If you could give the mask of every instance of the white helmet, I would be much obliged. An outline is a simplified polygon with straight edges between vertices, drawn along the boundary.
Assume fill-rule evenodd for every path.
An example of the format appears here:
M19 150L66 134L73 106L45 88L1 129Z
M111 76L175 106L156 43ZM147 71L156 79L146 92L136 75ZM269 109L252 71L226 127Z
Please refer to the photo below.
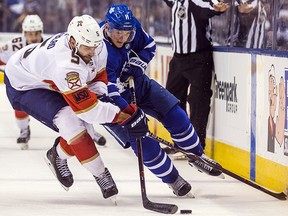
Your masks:
M22 24L22 30L23 32L27 32L42 31L43 33L43 23L38 15L27 15L24 20Z
M99 25L98 24L94 18L88 15L84 15L80 16L75 16L71 21L68 26L67 32L68 32L70 38L72 36L75 40L77 49L79 49L81 44L82 45L83 45L91 47L97 47L102 44L103 40L103 35Z

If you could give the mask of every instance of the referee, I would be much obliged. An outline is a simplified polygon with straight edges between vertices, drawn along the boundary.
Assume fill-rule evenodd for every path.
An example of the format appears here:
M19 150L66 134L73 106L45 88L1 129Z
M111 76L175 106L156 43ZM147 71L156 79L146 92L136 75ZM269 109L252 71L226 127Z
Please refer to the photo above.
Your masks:
M229 4L216 0L164 0L169 7L171 7L172 15L171 29L172 33L172 47L174 54L169 66L169 70L166 88L179 99L181 108L186 111L187 100L190 106L190 120L194 127L200 139L201 145L205 148L206 131L210 109L210 99L212 95L211 85L212 75L212 71L214 66L212 54L211 25L210 18L216 15L219 15L227 10L230 6ZM190 85L189 94L187 92Z

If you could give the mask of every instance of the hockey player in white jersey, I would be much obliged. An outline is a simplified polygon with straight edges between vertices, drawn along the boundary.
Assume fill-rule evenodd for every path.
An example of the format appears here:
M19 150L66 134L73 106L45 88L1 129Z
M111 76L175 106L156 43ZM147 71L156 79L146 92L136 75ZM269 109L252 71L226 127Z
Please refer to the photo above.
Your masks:
M13 39L3 46L0 50L0 61L6 64L8 60L15 52L28 45L31 44L43 42L43 23L41 19L38 15L27 15L24 20L22 24L22 32L23 32L22 36ZM20 130L20 135L17 139L17 143L19 144L21 149L24 150L28 149L28 142L30 139L30 128L29 123L30 119L28 114L24 112L19 110L15 110L16 123ZM94 130L94 134L93 139L98 145L106 145L106 140L104 136Z
M79 161L94 177L101 189L104 199L119 193L116 185L110 173L104 164L94 142L91 137L91 131L92 123L112 123L122 125L132 137L142 137L148 132L147 119L143 111L132 103L127 110L121 111L118 107L108 102L102 102L99 98L105 99L107 92L107 76L106 71L107 51L99 25L90 15L75 16L71 21L66 32L57 34L39 44L29 45L13 55L7 63L4 80L6 85L6 93L13 108L22 110L52 129L59 132L60 137L56 139L54 145L46 154L47 163L63 187L67 190L71 187L74 181L73 176L68 167L67 159L75 155Z
M9 59L14 53L27 45L35 43L40 43L43 39L42 35L43 33L43 23L38 15L27 15L24 20L22 24L22 32L23 32L22 36L13 39L6 44L0 48L0 61L6 64ZM17 143L19 144L21 149L24 150L28 149L28 142L30 139L30 128L29 123L30 119L28 114L24 112L19 110L15 110L15 114L16 120L17 125L20 130L20 135L17 139Z

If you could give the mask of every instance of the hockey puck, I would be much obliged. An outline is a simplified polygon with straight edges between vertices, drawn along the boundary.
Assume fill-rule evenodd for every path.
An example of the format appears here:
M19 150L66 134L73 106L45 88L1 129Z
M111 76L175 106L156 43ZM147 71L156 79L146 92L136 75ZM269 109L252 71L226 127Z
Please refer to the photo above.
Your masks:
M183 208L181 211L180 209L180 214L192 214L192 210L185 209L185 211Z

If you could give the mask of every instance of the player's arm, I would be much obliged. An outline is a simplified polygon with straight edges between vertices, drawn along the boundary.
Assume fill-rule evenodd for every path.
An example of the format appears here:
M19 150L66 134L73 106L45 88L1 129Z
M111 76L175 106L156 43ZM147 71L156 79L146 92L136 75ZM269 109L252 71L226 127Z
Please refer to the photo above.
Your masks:
M121 83L120 82L119 78L117 76L117 70L121 70L119 69L123 67L120 67L117 63L117 61L113 61L116 59L112 56L110 57L108 57L107 67L108 85L108 96L113 99L113 102L122 110L123 110L129 105L128 102L119 94L123 91L125 91L125 84Z

